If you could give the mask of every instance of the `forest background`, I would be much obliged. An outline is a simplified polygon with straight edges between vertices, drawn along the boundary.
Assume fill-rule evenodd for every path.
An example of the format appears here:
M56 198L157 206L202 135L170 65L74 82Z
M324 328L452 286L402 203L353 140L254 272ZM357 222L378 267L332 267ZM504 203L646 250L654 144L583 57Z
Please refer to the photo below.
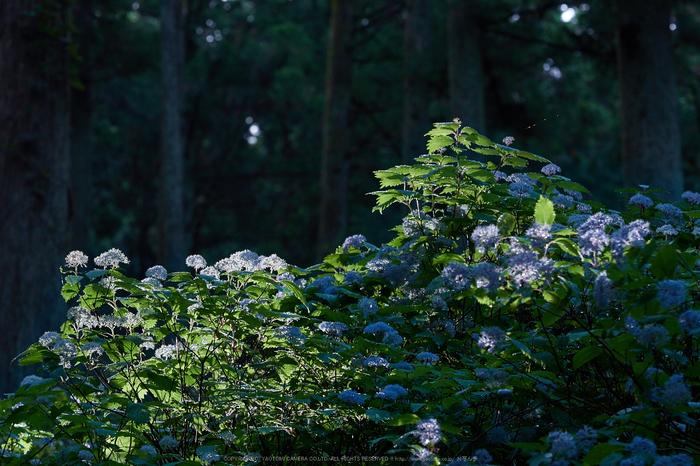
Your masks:
M548 157L563 169L563 174L590 188L593 198L622 209L626 197L615 189L642 183L668 191L668 200L677 200L684 189L700 191L700 10L696 2L655 0L593 0L586 2L488 0L187 0L1 0L0 5L0 269L4 275L0 288L0 391L12 391L24 373L9 362L44 332L57 329L65 319L60 269L67 253L76 248L92 256L116 246L132 260L127 269L136 277L155 264L183 271L185 255L198 253L213 262L241 249L280 256L292 264L306 268L334 249L350 234L364 234L370 243L381 244L390 238L389 228L400 223L399 212L371 213L377 184L372 171L410 162L425 151L425 135L434 121L460 120L496 141L513 135L516 147Z

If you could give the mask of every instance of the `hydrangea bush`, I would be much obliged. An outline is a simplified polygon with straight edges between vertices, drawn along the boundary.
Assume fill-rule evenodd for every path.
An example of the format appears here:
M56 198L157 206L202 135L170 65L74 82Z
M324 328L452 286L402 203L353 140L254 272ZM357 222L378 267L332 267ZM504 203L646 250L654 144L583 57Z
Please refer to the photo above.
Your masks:
M392 242L377 248L361 235L351 236L319 265L301 270L278 258L242 250L211 265L200 255L187 257L189 271L170 273L160 266L151 267L142 280L125 276L118 268L129 260L120 250L112 249L92 260L97 267L87 271L88 258L77 250L68 255L64 272L67 320L59 331L47 332L19 358L22 365L35 364L38 371L0 403L0 439L4 464L184 465L283 464L285 459L317 463L492 465L700 465L700 311L697 307L700 194L688 192L677 203L662 203L650 187L632 190L627 211L615 212L582 197L589 192L543 158L511 147L512 138L499 145L456 121L437 125L429 132L428 153L413 164L376 172L382 190L375 192L378 212L398 204L407 213ZM468 159L473 152L493 158L488 164ZM542 166L541 171L526 171L530 164Z

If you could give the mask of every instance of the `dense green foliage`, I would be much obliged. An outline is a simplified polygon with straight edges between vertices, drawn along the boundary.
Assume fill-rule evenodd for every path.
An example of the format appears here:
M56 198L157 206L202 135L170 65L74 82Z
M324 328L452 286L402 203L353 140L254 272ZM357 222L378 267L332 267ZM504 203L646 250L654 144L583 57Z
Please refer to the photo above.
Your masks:
M307 462L389 464L408 457L416 464L483 464L690 465L700 454L697 420L700 416L700 311L696 310L700 194L689 192L675 205L655 202L653 188L634 193L628 210L620 215L597 203L580 200L586 188L561 175L553 163L528 173L527 166L548 163L544 158L494 142L457 122L434 125L425 154L413 165L376 172L382 190L375 192L379 211L403 204L407 215L390 243L377 248L361 235L352 236L320 265L305 269L289 266L279 258L241 251L208 267L202 256L190 256L186 263L195 271L170 273L156 265L142 281L121 274L117 267L129 260L117 249L94 258L99 268L80 273L88 258L76 251L68 255L63 294L71 309L60 332L48 332L21 356L21 364L38 364L38 376L28 376L16 392L0 402L0 437L5 464L262 464L280 464L282 456L307 457ZM470 161L465 148L481 154L493 162Z

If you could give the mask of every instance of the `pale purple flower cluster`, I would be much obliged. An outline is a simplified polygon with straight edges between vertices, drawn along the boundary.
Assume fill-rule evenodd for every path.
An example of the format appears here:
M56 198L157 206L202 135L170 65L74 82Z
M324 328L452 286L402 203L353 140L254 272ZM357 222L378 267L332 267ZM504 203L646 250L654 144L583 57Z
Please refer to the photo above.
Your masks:
M494 170L494 180L497 182L502 181L507 179L508 175L500 171L496 170L495 172Z
M653 441L644 437L639 436L635 436L629 446L630 451L633 453L647 454L652 456L656 454L657 447Z
M474 461L477 465L482 466L488 465L493 459L487 450L479 449L474 452L474 456L472 457L472 461Z
M510 184L508 192L511 196L516 197L521 199L525 197L529 197L534 191L533 186L529 184L521 182L516 182Z
M356 271L349 271L345 274L344 278L343 283L354 284L361 284L363 280L362 275L361 275Z
M385 358L376 356L378 357L369 357L365 359L364 364L365 366L370 367L382 367L389 368L389 363Z
M575 438L579 451L586 451L591 449L595 444L598 436L596 431L588 425L584 425L584 427L577 432Z
M161 281L165 281L167 278L167 271L164 267L160 265L155 266L151 267L146 271L145 276L150 278L154 278Z
M383 334L382 342L391 346L400 344L403 340L396 330L384 322L376 322L365 327L364 332L375 335L379 334Z
M164 450L168 450L176 448L179 444L179 443L176 439L169 435L165 435L159 442L160 447L164 449Z
M530 227L525 233L525 236L529 237L532 241L533 246L538 247L542 246L544 242L551 238L551 225L547 224L542 224L538 222L534 222Z
M541 172L545 175L549 177L554 175L557 173L561 172L561 168L555 164L551 163L549 164L544 166L541 170Z
M537 184L537 181L525 174L521 173L513 173L507 177L506 181L510 183L524 183L533 186Z
M663 280L657 283L657 299L661 304L662 307L669 308L674 307L682 303L686 299L687 291L685 282L681 280Z
M554 457L558 456L568 458L574 458L577 454L576 443L572 435L567 432L561 431L555 431L549 434L548 439L551 444L550 451Z
M488 225L484 226L479 226L475 228L471 236L471 238L475 245L477 251L483 254L489 249L493 248L499 240L501 236L498 227L495 225Z
M660 393L660 400L664 405L671 406L688 402L691 398L692 394L688 386L684 383L682 374L673 374L664 385Z
M587 214L591 214L592 210L591 206L587 204L579 202L580 203L577 203L576 207L579 212Z
M640 193L638 193L631 197L627 204L631 205L636 206L642 209L648 209L654 205L653 201L647 196Z
M66 256L65 261L67 266L72 268L83 267L87 265L88 260L88 256L83 253L84 252L77 250L72 251Z
M363 404L364 400L357 392L352 390L346 389L339 394L338 397L340 400L348 404L361 405Z
M405 362L401 361L403 362L398 362L393 365L394 369L402 370L403 371L410 372L414 370L413 366L409 363Z
M434 454L429 450L425 448L421 447L414 447L411 457L410 457L412 465L425 466L431 466L435 464L436 458Z
M683 214L682 210L672 204L665 203L656 205L657 210L663 214L662 218L668 223L678 223L682 221Z
M660 325L652 324L641 326L635 319L630 316L627 316L624 321L628 330L637 340L640 344L646 347L662 345L667 341L668 331Z
M194 268L196 271L207 267L207 263L203 256L199 255L191 255L187 257L185 262L186 266Z
M111 248L111 249L101 254L94 259L94 263L98 266L104 268L114 268L118 267L120 263L128 264L129 260L125 254L120 250L115 248Z
M507 145L505 146L510 146L513 142L514 141L514 137L510 136L508 136L503 139L503 144Z
M212 266L207 266L202 269L199 273L199 274L203 276L210 277L216 280L219 280L220 276L220 274L219 270Z
M505 344L506 340L506 335L504 331L497 327L486 327L481 330L477 344L481 348L486 350L490 353L495 353L499 348Z
M700 311L694 310L688 310L681 314L678 319L681 328L686 331L691 331L700 328Z
M406 389L401 386L397 384L389 384L379 391L374 397L382 399L389 401L394 401L399 398L406 396L408 393Z
M594 298L599 308L606 308L609 306L610 300L612 293L612 286L613 282L607 276L607 272L603 271L596 278L594 286Z
M689 191L685 191L682 195L682 199L693 205L700 205L700 193L697 193Z
M477 288L485 289L489 292L493 292L497 290L503 279L500 269L493 264L488 262L481 262L472 269L472 277L474 278Z
M524 251L510 257L508 261L508 272L517 288L525 285L529 285L538 280L547 276L553 272L554 268L554 262L546 257L540 259L534 251Z
M348 326L346 324L339 322L330 322L324 321L319 324L319 329L325 333L330 335L334 335L340 337L344 331L348 330Z
M684 453L659 457L652 466L693 466L694 464L692 458L688 455Z
M310 283L308 287L316 287L320 289L316 292L320 294L335 295L339 293L339 287L335 283L335 278L332 276L323 276Z
M359 307L363 310L363 315L366 319L370 315L376 314L378 307L376 300L370 298L362 297L358 302Z
M416 355L416 359L425 365L431 365L438 362L440 358L439 357L439 356L433 353L429 352L425 351L427 352L422 352Z
M419 443L424 446L434 445L440 441L441 435L441 429L439 424L436 419L432 418L422 420L417 424L417 428L413 435L419 436Z
M665 235L666 236L674 236L678 235L678 231L671 225L670 224L666 224L662 226L658 228L657 227L656 233Z
M491 370L484 368L479 368L475 370L476 377L484 380L486 384L489 388L497 388L505 384L508 379L508 374L503 370L499 369Z
M441 274L455 290L461 290L467 288L470 283L470 277L471 273L468 267L461 263L455 262L451 262L442 270Z
M300 329L295 326L279 326L275 331L275 336L284 338L291 342L299 342L305 340L306 336L302 334Z
M571 196L560 194L553 196L552 201L555 206L561 207L564 208L568 208L573 207L574 200Z
M622 227L611 235L610 249L617 261L622 258L624 251L627 246L638 247L645 245L645 237L649 235L651 232L648 222L641 220L636 220Z
M360 248L366 240L366 236L360 234L358 235L353 235L346 238L343 243L342 248L344 253L347 253L349 249L353 247L356 248Z

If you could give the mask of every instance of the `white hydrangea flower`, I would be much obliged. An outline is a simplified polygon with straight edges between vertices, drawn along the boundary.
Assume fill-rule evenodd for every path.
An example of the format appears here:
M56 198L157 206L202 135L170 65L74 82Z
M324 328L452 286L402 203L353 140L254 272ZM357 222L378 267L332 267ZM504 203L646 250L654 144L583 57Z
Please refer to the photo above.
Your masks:
M104 268L114 268L118 267L120 263L128 264L129 260L123 252L115 248L113 248L101 254L94 259L94 263L98 266Z

